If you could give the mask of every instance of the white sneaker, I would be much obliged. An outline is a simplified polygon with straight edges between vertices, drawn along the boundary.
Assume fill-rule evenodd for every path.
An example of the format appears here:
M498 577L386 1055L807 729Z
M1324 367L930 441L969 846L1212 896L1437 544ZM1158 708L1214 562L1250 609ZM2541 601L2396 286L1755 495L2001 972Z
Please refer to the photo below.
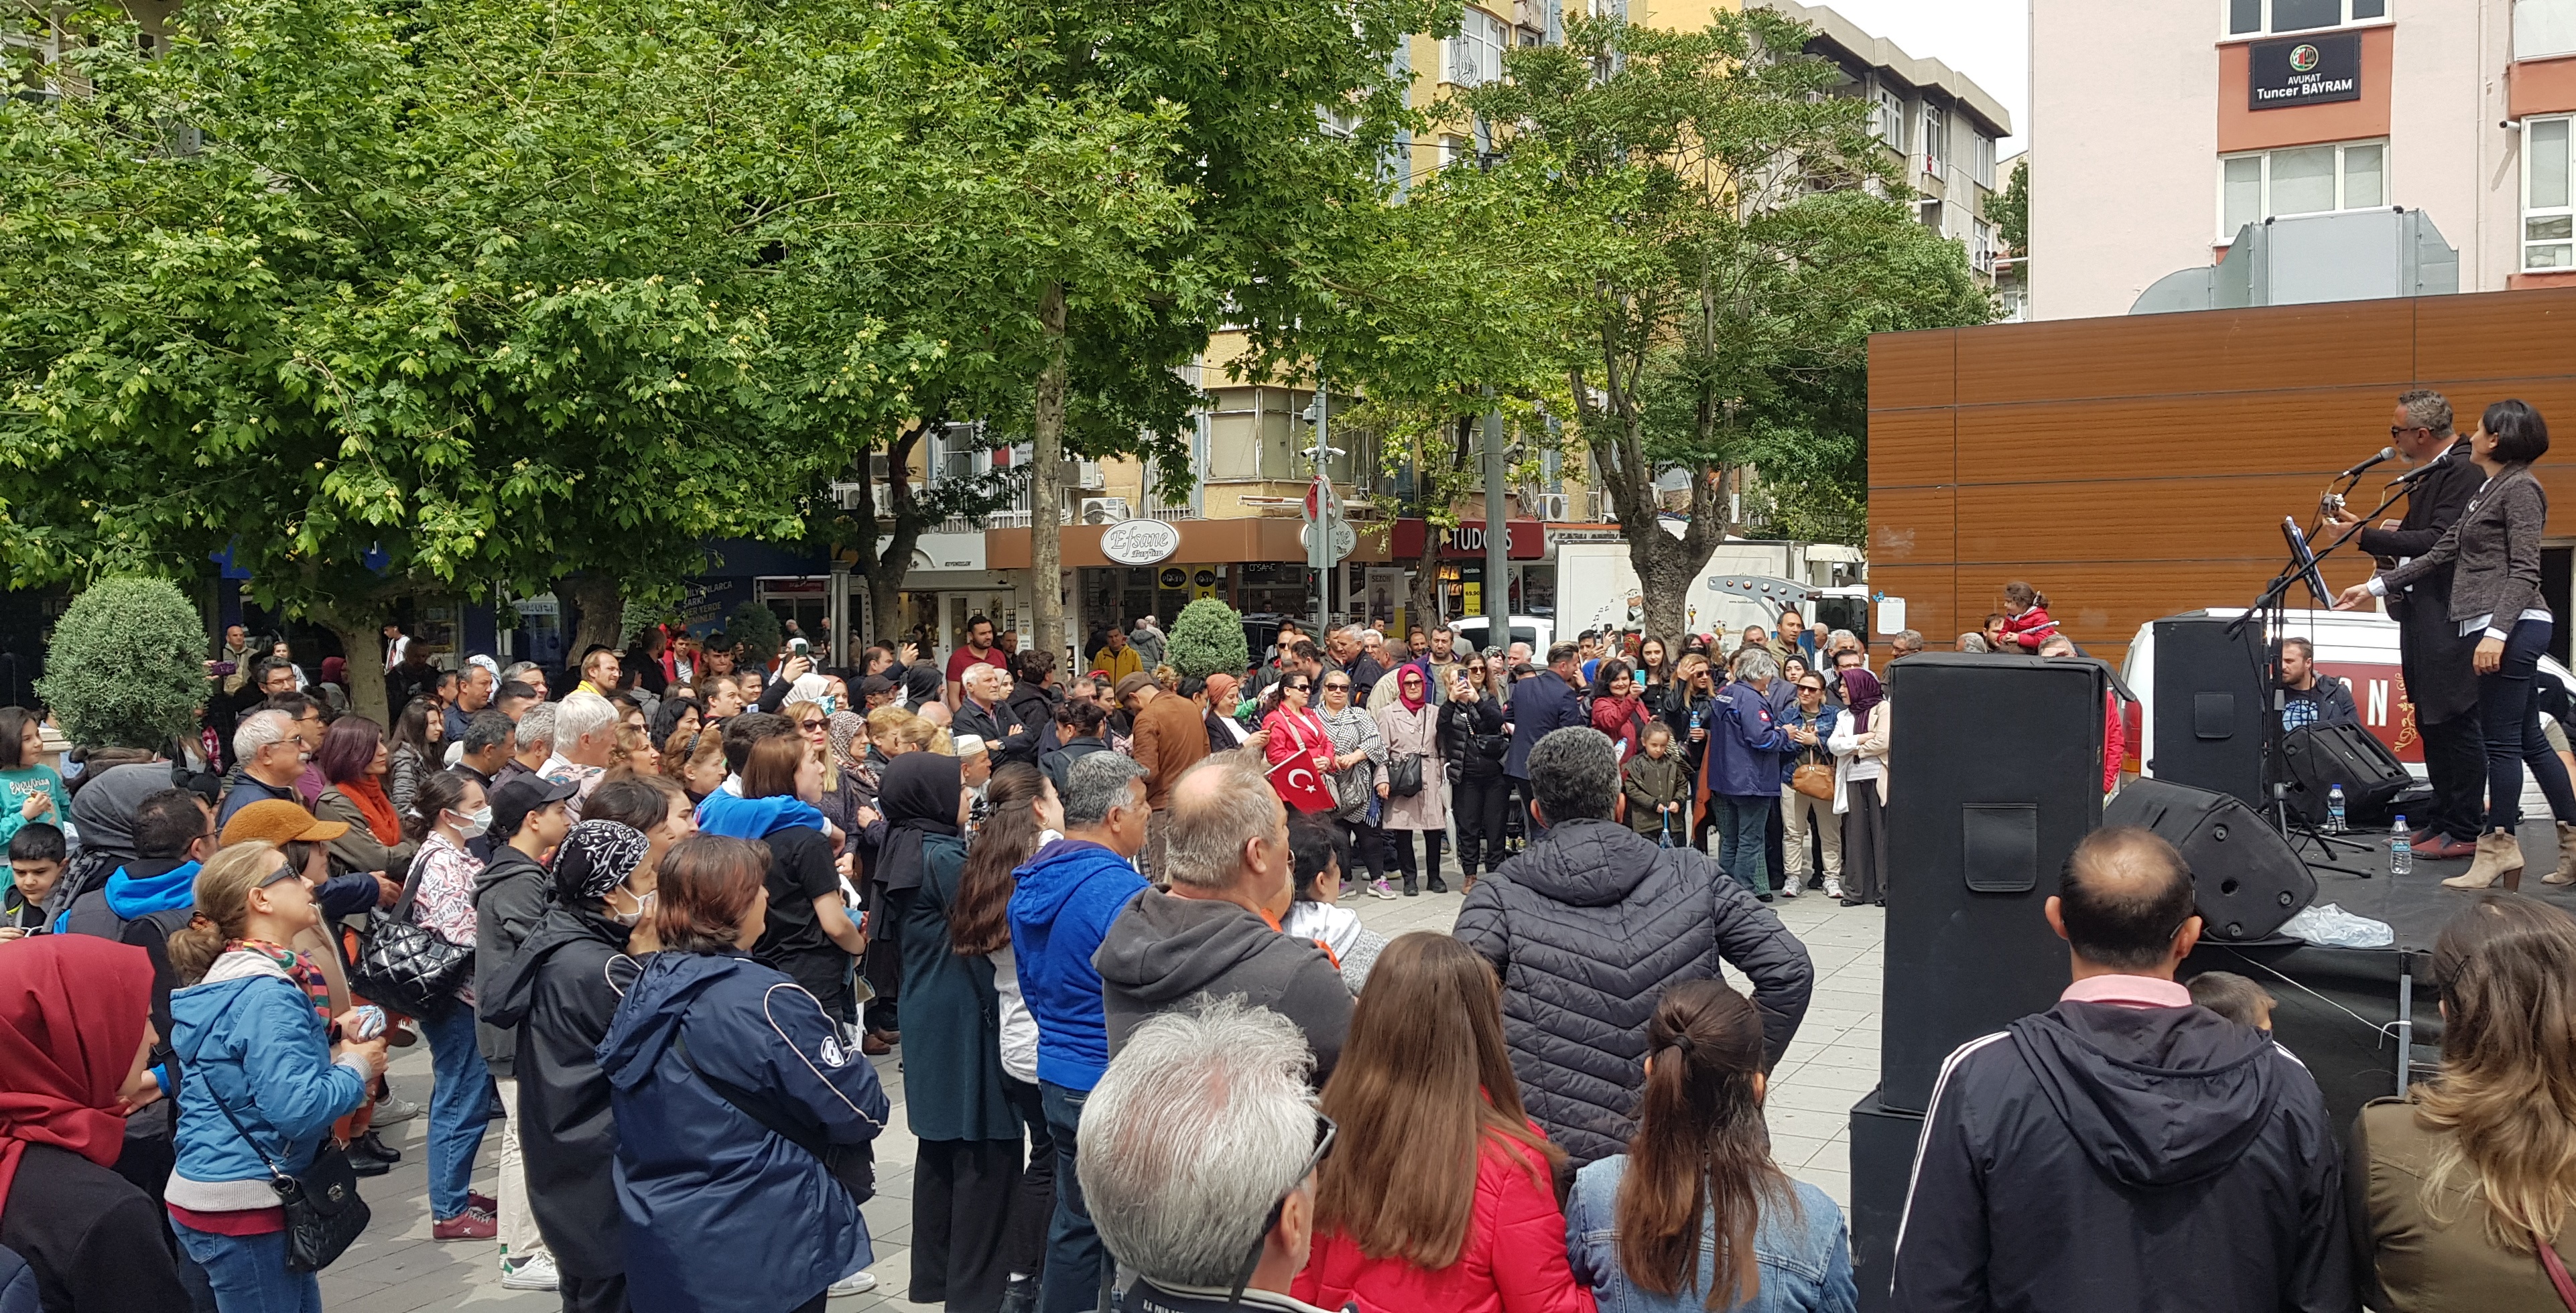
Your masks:
M375 1110L370 1126L379 1128L400 1123L418 1117L424 1111L420 1104L393 1095L375 1104Z
M1838 878L1829 878L1824 883L1823 892L1825 897L1838 901L1843 898L1843 888Z
M1789 879L1778 892L1778 897L1782 899L1794 899L1799 896L1804 884L1804 876Z
M857 1295L873 1290L877 1284L877 1279L869 1272L862 1270L853 1273L834 1283L828 1288L827 1293L830 1297L837 1298Z
M1369 892L1376 898L1393 900L1401 898L1386 879L1381 878L1370 883Z
M541 1251L514 1266L506 1266L501 1284L504 1289L532 1291L552 1291L558 1288L559 1281L557 1269L549 1253Z

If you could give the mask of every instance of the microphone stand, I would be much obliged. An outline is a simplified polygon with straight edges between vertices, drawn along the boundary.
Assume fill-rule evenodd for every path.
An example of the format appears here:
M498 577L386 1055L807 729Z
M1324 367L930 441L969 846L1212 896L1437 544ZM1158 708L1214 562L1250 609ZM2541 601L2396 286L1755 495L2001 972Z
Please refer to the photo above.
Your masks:
M2336 865L2336 844L2340 843L2365 853L2375 846L2363 841L2326 835L2304 820L2293 822L2286 808L2287 776L2281 714L2287 699L2280 678L2288 590L2309 575L2312 564L2321 580L2323 561L2354 540L2361 528L2391 507L2407 490L2398 479L2382 502L2351 529L2322 550L2312 551L2310 563L2297 560L2295 552L2258 598L2225 631L2232 639L2259 618L2262 622L2264 638L2262 677L2272 696L2263 718L2261 742L2262 775L2276 831L2296 846L2301 839L2313 842L2322 856L2316 867L2372 879L2374 871Z

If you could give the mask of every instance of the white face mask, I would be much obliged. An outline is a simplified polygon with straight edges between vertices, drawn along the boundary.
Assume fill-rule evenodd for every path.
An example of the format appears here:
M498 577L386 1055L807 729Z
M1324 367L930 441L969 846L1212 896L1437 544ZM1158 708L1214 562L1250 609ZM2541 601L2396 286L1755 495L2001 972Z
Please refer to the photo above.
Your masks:
M657 891L636 896L636 906L631 912L618 909L613 900L608 905L608 918L618 924L631 927L637 925L655 904L657 900ZM612 893L626 893L622 886Z
M458 831L461 836L469 839L483 835L488 831L493 815L492 808L487 805L471 812L448 812L449 816L454 819Z

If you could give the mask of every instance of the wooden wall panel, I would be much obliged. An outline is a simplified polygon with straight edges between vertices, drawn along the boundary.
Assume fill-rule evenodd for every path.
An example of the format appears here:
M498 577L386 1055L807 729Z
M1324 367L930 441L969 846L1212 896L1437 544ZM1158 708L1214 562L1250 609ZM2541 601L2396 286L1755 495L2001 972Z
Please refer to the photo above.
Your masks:
M2144 397L2199 392L2396 384L2414 376L2410 301L2388 300L2199 313L2118 317L1993 326L1959 332L1958 400L1961 405L2119 397Z
M1882 569L1872 562L1869 585L1873 592L1907 600L1907 625L1927 635L1927 643L1936 648L1947 647L1962 627L1956 620L1959 608L1954 595L1958 571L1949 564L1910 566L1892 566ZM1887 649L1888 634L1872 633L1872 648L1883 657ZM1875 626L1878 614L1873 610L1870 623Z
M2557 288L2474 295L2423 298L2417 301L2416 377L2436 379L2489 379L2566 374L2576 357L2576 289ZM2463 405L2463 397L2445 389L2457 408Z
M1960 558L1955 537L1958 492L1951 488L1930 489L1874 489L1871 494L1869 558L1873 564L1903 565L1918 562L1951 562Z
M2068 482L2046 485L1964 484L1956 494L1956 559L1963 569L1979 565L2044 572L2061 564L2127 561L2194 561L2268 559L2287 554L2278 526L2282 515L2295 515L2303 528L2311 521L2323 481L2313 475L2212 477L2153 481ZM1879 543L1873 535L1870 559L1877 562Z
M1958 480L1963 483L2018 483L2076 479L2168 479L2224 474L2314 471L2320 477L2347 467L2385 445L2394 400L2402 386L2367 389L2293 390L2223 394L2193 393L2135 398L1961 407L1958 413Z
M1869 481L1872 488L1947 485L1956 482L1956 408L1944 408L1873 411L1868 419Z
M1917 332L1873 334L1869 342L1869 407L1873 411L1955 404L1956 356L1954 352L1959 330L1943 329Z

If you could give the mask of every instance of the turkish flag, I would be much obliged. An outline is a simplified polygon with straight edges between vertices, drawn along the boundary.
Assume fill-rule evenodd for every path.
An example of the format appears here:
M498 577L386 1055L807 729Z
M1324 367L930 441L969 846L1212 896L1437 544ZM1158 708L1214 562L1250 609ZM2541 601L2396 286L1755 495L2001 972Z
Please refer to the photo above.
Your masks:
M1268 776L1275 790L1287 804L1303 812L1331 812L1339 803L1325 782L1332 753L1330 742L1310 713L1303 716L1275 710L1267 727L1272 731Z

